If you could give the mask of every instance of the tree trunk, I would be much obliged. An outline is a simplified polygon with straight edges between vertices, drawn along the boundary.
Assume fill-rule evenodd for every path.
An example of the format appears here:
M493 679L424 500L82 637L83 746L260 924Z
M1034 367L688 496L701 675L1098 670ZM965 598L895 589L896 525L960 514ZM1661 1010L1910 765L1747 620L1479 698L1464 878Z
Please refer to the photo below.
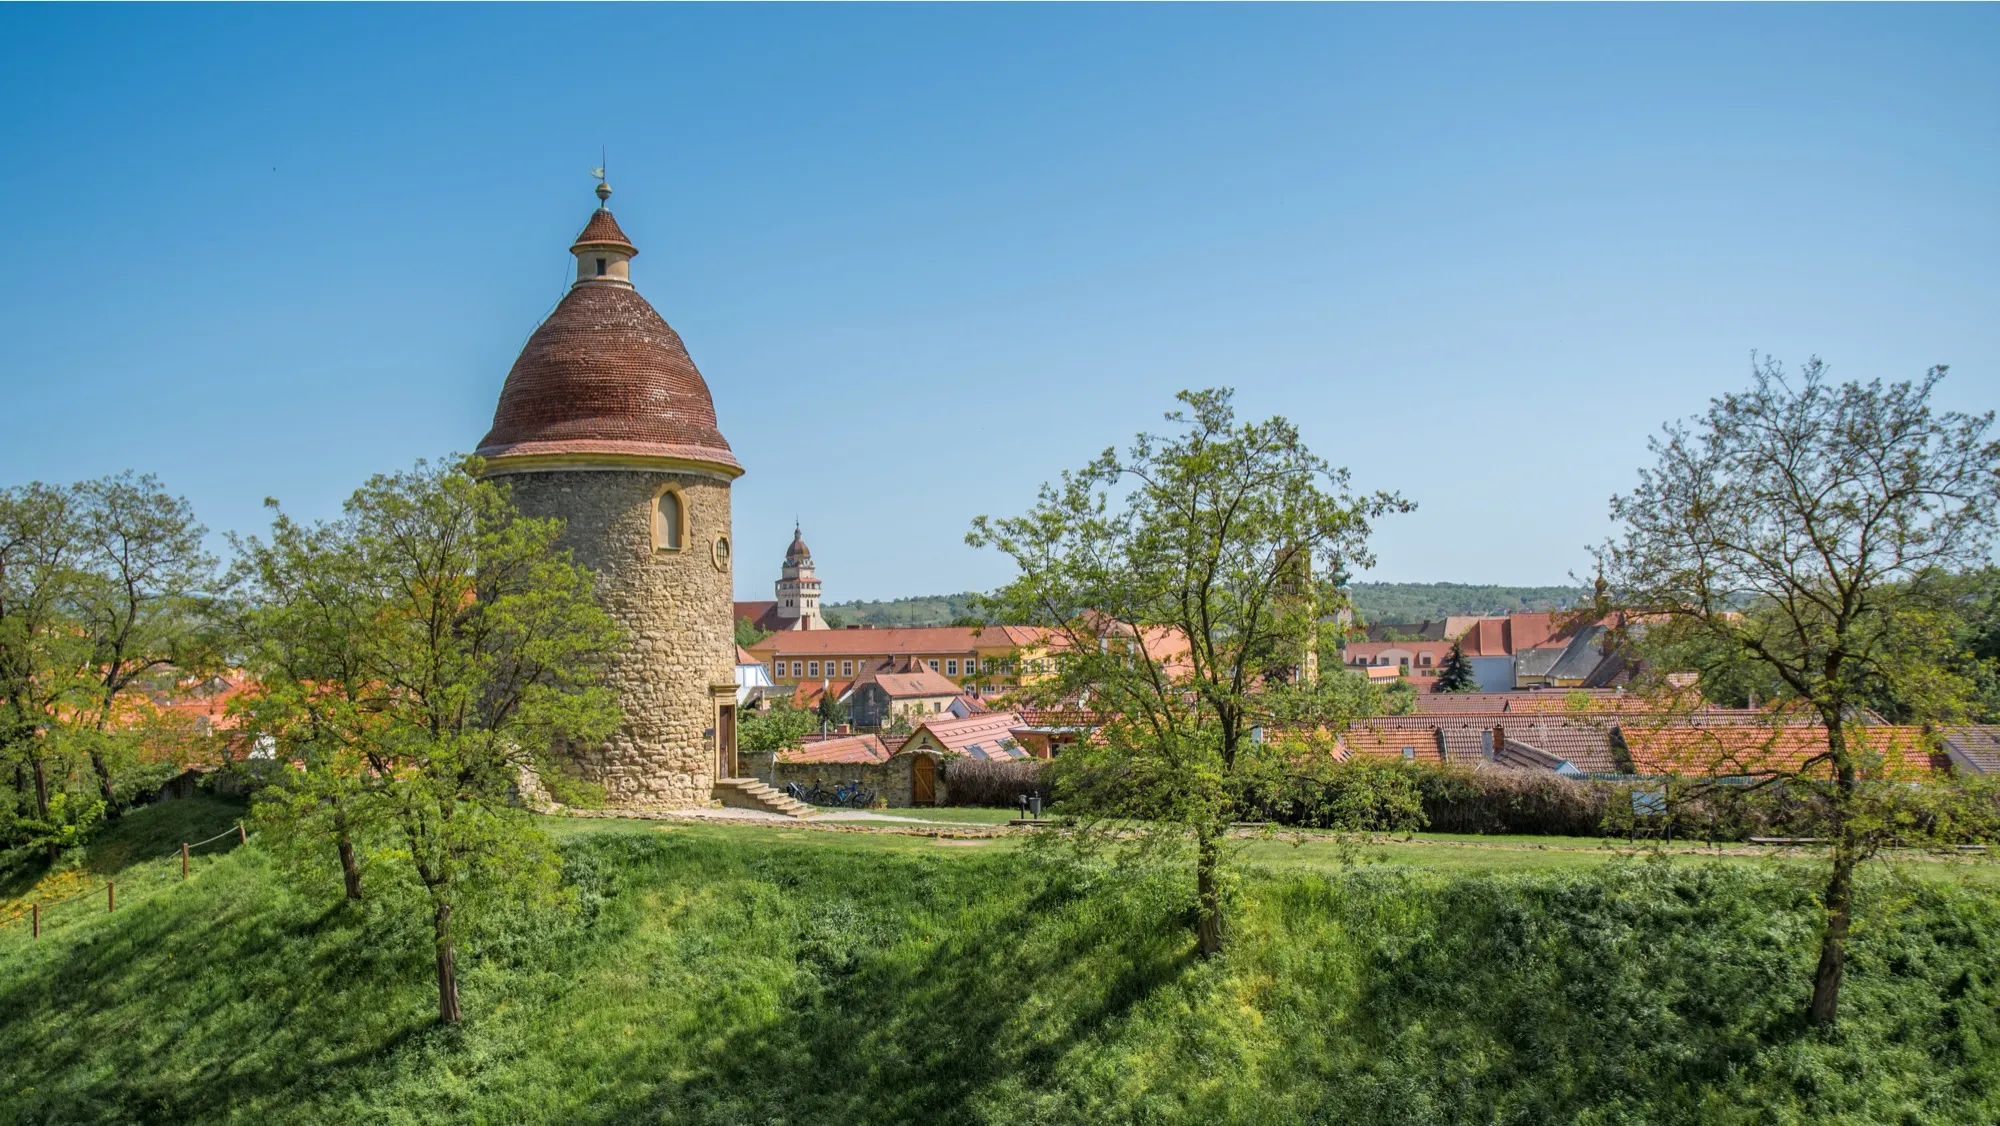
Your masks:
M1834 772L1837 827L1830 875L1824 899L1825 924L1808 1017L1810 1024L1828 1030L1836 1024L1840 988L1844 978L1845 944L1852 921L1853 873L1861 850L1849 820L1857 787L1857 774L1850 756L1839 713L1831 710L1823 717Z
M49 812L49 797L44 762L38 757L33 760L34 788L38 819L46 826L48 822ZM50 841L45 847L46 858L52 864L60 858L61 850L57 843Z
M357 901L363 899L361 878L345 811L337 799L330 799L334 814L333 821L336 832L336 841L345 888L345 895L348 900Z
M450 922L452 909L448 902L439 899L436 905L434 918L436 953L436 967L441 1023L451 1024L460 1021L460 1014Z
M343 827L337 835L337 844L345 888L345 895L348 900L357 901L363 899L362 892L361 875L359 871L351 838Z
M105 804L105 816L107 820L116 820L119 816L119 809L114 799L111 773L101 753L94 750L89 755L94 772L98 779L100 794Z
M1203 827L1197 830L1197 887L1198 895L1197 936L1199 953L1205 957L1216 955L1223 950L1225 933L1219 869L1221 861L1221 840L1211 828Z
M1845 942L1850 929L1852 913L1854 855L1844 841L1837 845L1824 903L1826 920L1808 1017L1812 1025L1830 1029L1836 1024L1839 995L1844 976Z
M44 764L38 756L32 763L34 782L34 792L38 818L45 821L48 817L49 807L48 792Z

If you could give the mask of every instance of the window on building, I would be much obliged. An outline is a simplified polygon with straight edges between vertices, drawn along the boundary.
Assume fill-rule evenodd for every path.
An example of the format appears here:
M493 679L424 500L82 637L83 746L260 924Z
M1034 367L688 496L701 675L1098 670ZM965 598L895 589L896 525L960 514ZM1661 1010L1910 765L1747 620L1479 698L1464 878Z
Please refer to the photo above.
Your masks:
M1402 747L1402 757L1407 760L1413 760L1415 756L1415 751L1414 747Z
M815 661L808 662L808 675L814 677L819 676L819 662Z
M935 659L931 659L926 662L931 671L938 671L939 667L939 661Z
M959 671L959 662L955 659L948 659L946 662L946 672L948 675L957 676Z
M791 675L795 677L803 675L803 665L801 661L795 660L791 662Z
M1426 666L1432 665L1432 654L1426 653L1421 656L1421 665Z
M682 499L677 492L669 491L661 493L657 503L656 544L660 549L674 551L682 550L684 534L684 509Z
M841 671L840 675L844 677L853 675L853 663L850 659L841 661Z
M595 260L595 268L597 276L605 276L607 273L607 259L600 257Z

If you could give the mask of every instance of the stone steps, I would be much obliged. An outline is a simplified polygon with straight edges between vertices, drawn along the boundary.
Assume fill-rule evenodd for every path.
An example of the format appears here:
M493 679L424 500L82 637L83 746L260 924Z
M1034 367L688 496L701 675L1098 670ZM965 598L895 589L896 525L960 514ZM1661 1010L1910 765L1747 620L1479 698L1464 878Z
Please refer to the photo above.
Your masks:
M808 817L813 811L811 807L788 796L755 778L730 778L717 780L713 793L726 807L759 810L797 818Z

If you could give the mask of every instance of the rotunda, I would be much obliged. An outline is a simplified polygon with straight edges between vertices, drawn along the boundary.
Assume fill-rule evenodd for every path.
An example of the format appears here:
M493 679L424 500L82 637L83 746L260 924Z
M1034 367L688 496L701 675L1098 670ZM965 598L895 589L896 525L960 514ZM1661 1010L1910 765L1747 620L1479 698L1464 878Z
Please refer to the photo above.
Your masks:
M577 262L576 281L530 338L505 379L491 429L476 449L487 476L503 478L523 515L564 519L563 542L577 562L597 572L601 601L621 625L624 640L606 675L624 713L618 730L602 746L566 748L570 763L583 779L603 785L610 804L628 806L708 804L718 782L734 776L734 663L730 486L743 470L720 432L708 387L677 334L631 284L629 263L638 253L607 207L610 188L598 184L599 205L570 249Z

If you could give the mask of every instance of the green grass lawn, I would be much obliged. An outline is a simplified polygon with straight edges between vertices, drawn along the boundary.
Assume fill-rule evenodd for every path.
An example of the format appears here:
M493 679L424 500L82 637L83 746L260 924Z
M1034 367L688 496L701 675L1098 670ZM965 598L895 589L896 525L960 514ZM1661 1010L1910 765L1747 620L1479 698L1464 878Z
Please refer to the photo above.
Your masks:
M1181 869L1115 871L1026 838L956 844L923 836L603 819L550 819L578 905L573 912L509 909L466 921L460 1027L436 1028L425 913L376 872L366 904L344 905L333 875L302 888L283 880L256 841L206 862L187 885L165 880L116 914L86 913L36 942L0 929L0 1122L1094 1123L1989 1123L2000 1118L2000 897L1983 887L1876 871L1865 881L1840 1034L1826 1038L1799 1026L1817 919L1800 865L1751 859L1634 858L1604 849L1244 841L1227 955L1196 959L1187 928L1190 882ZM182 802L136 811L94 845L89 864L151 864L201 825L227 826L238 814L228 803Z
M1020 816L1017 810L961 807L915 807L911 808L890 808L864 811L873 814L881 815L884 819L911 819L935 822L960 823L978 825L1003 825ZM834 812L827 809L821 812Z

